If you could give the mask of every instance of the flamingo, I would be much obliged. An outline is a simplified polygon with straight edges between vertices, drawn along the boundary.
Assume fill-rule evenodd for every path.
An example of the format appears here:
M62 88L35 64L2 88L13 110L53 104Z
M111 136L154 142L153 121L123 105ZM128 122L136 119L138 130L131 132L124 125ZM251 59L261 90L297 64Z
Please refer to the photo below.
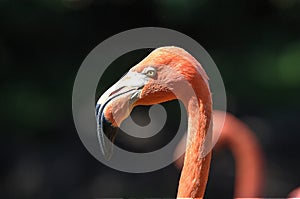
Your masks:
M101 96L96 105L97 133L103 155L108 159L112 156L113 142L116 136L116 130L123 120L128 117L131 111L135 106L142 105L151 105L177 99L182 101L188 113L188 123L186 153L178 187L177 198L203 198L208 178L211 156L211 151L203 158L204 144L212 140L205 138L211 128L212 108L212 100L208 82L208 78L200 63L191 55L183 49L178 47L171 46L158 48L153 51L139 63L130 69L128 73L124 76Z
M236 161L236 174L234 190L234 198L252 198L261 196L262 194L264 178L264 160L262 150L256 137L254 132L244 123L233 115L232 114L214 110L213 113L213 122L214 126L213 131L213 139L217 139L217 133L222 132L215 148L228 147L232 152ZM177 168L182 168L183 156L175 161ZM175 152L175 153L179 153L184 145L184 139L179 144ZM222 124L225 113L225 121L222 127Z
M299 187L295 189L288 195L288 198L300 198L300 187Z

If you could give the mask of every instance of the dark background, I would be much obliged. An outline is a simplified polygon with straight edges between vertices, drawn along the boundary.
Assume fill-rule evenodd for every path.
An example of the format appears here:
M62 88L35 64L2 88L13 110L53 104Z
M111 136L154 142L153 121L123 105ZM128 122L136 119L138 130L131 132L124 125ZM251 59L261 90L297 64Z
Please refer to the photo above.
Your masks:
M78 69L86 56L94 47L107 38L115 34L128 29L147 26L156 26L174 29L188 35L199 42L210 54L218 66L224 81L228 97L228 111L233 113L245 122L256 132L265 154L266 162L266 182L264 197L286 197L291 190L300 185L299 134L300 66L300 2L296 0L250 0L246 1L232 0L159 0L153 1L125 0L0 0L0 63L1 67L0 80L1 103L0 176L0 198L86 198L109 197L175 197L179 173L173 164L159 171L143 174L129 174L113 170L103 165L90 155L81 142L74 126L71 108L73 83ZM207 198L214 197L233 198L234 163L229 151L225 150L215 154L212 162L211 175L206 193ZM107 78L116 81L116 74L107 74ZM125 65L129 66L137 60L129 60Z

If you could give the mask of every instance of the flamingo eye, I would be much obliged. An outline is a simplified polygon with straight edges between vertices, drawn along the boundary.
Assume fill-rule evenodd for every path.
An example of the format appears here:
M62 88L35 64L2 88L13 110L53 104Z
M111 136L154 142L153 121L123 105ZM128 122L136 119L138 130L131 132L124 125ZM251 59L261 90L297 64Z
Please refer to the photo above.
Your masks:
M144 74L145 74L149 77L155 77L156 75L156 69L155 69L151 67L150 67L146 69L145 68Z

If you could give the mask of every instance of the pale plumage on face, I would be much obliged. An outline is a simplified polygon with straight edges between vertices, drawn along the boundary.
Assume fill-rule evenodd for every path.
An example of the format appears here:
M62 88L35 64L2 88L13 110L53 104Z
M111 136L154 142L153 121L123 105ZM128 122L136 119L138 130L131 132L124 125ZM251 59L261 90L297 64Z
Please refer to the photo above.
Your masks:
M98 136L103 154L112 152L112 145L107 143L114 139L116 132L116 127L120 126L121 122L128 117L134 106L141 105L150 105L170 101L179 97L173 93L176 91L182 90L178 93L187 93L187 89L184 88L191 86L188 84L194 77L195 72L198 68L194 67L200 64L189 54L181 48L173 47L163 47L155 50L151 53L143 60L135 66L129 70L129 72L103 94L98 101L96 113L98 128ZM104 138L106 134L109 139Z

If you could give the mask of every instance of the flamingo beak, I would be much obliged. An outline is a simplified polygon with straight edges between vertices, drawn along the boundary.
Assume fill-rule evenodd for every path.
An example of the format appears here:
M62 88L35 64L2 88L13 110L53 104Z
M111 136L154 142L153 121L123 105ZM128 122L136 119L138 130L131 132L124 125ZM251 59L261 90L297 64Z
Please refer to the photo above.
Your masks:
M145 74L130 71L125 75L116 83L111 87L101 96L96 105L97 134L98 139L100 146L101 152L108 161L111 157L113 152L113 145L115 138L117 134L118 126L120 126L121 122L129 116L131 111L134 107L134 103L140 98L140 94L142 89L148 80Z

